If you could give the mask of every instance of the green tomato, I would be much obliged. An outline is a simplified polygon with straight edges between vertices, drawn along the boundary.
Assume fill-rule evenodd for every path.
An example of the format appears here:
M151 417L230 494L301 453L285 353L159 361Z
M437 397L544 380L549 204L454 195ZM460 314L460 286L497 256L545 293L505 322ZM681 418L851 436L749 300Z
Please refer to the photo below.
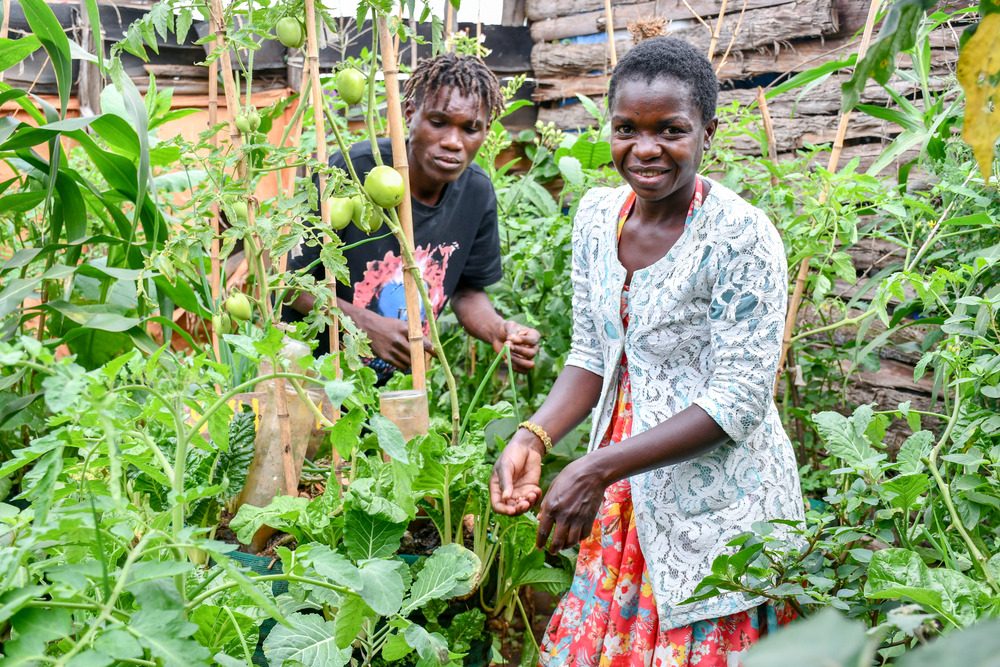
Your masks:
M254 131L258 130L261 124L261 117L259 113L256 108L251 107L247 112L246 116L248 120L249 124L251 130Z
M354 213L354 203L352 199L347 197L332 197L327 202L327 208L329 215L330 225L333 230L341 230L347 227L351 223Z
M382 221L377 211L372 208L364 197L357 195L351 198L352 208L352 219L356 227L361 231L367 234L375 233L382 225Z
M381 228L383 224L382 218L378 211L372 210L364 220L365 226L362 230L368 234L373 234Z
M250 133L253 129L251 121L248 115L240 114L235 118L235 126L240 133L245 135Z
M336 80L336 88L341 98L346 102L351 105L359 103L363 99L367 86L367 81L364 75L358 70L354 68L342 69L337 75Z
M224 312L212 316L212 321L213 329L218 337L226 334L231 333L233 329L232 325L232 321L228 313Z
M240 292L234 292L226 299L225 306L228 313L234 320L247 321L251 319L252 315L252 306L247 296Z
M402 175L392 167L385 165L381 165L372 169L365 178L364 189L377 205L384 208L394 208L401 203L405 194L405 187Z
M241 200L238 200L229 202L229 206L235 218L234 222L236 221L245 222L248 218L248 207L246 202Z
M277 21L275 28L275 32L281 44L288 48L300 48L304 44L305 38L305 29L299 20L293 17L283 17Z

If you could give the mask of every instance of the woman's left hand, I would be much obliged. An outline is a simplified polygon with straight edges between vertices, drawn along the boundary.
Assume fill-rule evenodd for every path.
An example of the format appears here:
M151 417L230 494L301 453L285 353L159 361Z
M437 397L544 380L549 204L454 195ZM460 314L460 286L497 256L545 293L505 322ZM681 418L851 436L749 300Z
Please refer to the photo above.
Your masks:
M539 525L536 544L538 548L544 549L551 533L552 540L549 550L554 553L578 543L591 532L595 518L602 502L608 482L594 464L596 456L589 454L568 465L553 481L542 502L539 517Z

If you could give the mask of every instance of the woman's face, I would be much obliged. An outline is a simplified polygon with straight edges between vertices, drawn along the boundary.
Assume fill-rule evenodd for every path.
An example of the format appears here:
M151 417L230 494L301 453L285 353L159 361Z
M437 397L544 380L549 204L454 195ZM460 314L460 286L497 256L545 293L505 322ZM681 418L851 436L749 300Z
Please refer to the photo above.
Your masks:
M611 109L611 146L615 166L639 197L645 200L668 203L674 196L682 206L687 204L704 150L708 148L717 124L715 119L704 125L701 113L690 86L674 77L666 76L648 82L641 80L625 80L618 85Z

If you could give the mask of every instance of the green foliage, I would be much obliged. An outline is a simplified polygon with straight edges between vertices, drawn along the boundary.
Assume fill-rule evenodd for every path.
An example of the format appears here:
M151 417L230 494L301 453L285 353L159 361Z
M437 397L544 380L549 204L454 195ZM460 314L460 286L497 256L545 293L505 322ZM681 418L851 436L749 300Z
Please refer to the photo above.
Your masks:
M514 377L508 359L450 329L444 352L461 370L461 438L450 442L445 401L434 407L431 433L408 442L378 411L374 374L359 361L369 354L364 336L345 319L342 364L287 352L289 339L309 340L336 315L331 289L304 273L280 273L272 261L300 243L322 245L321 261L335 279L347 279L343 250L316 226L319 197L357 194L359 185L311 157L317 138L306 98L295 97L258 110L262 123L235 146L157 137L157 131L185 114L153 79L143 99L120 67L121 51L144 58L172 33L180 40L190 31L194 8L157 3L99 66L112 83L102 93L102 115L65 119L68 46L47 5L24 6L33 34L0 42L0 70L44 47L56 70L60 111L20 91L0 88L0 100L20 105L32 122L6 121L0 134L0 157L16 176L0 184L0 323L0 501L0 594L5 664L249 664L265 618L278 622L263 644L271 664L459 664L482 638L485 623L531 622L522 597L525 586L560 594L570 583L571 564L535 550L535 516L497 517L490 512L487 484L492 461L519 421L543 401L569 350L571 221L583 192L616 184L606 127L571 136L545 125L520 137L527 160L495 166L513 139L497 122L478 158L496 186L506 276L490 293L502 312L543 332L543 349L531 374ZM705 168L768 213L785 239L791 270L810 257L805 306L810 321L796 331L778 405L801 457L810 506L805 523L768 522L734 541L693 597L736 590L790 604L807 620L768 639L750 653L746 664L945 664L992 664L1000 599L1000 489L995 472L1000 462L1000 346L996 316L1000 305L1000 202L974 171L975 157L954 136L962 111L957 89L928 93L927 36L950 17L904 0L891 8L875 46L855 70L846 99L870 76L886 84L899 51L911 60L917 100L890 92L891 105L856 110L896 125L900 131L869 170L852 161L833 172L814 166L826 149L814 146L778 163L734 153L731 138L749 134L765 142L752 113L728 108ZM235 546L213 540L223 510L233 511L254 456L258 414L229 406L269 368L282 372L291 397L316 388L342 415L319 451L338 453L340 463L306 462L311 492L238 508L228 526L244 544L266 526L287 533L275 550L281 567L260 575L227 556ZM245 291L254 316L221 339L218 357L207 343L207 322L228 295L214 295L208 275L212 205L221 205L229 223L221 236L223 258L242 248L253 268ZM859 375L899 358L916 362L915 376L932 381L936 396L889 405L858 404L848 391ZM298 7L228 5L224 17L242 91L253 84L252 59L278 19ZM271 199L256 197L265 175L293 165L327 177L326 193L304 178ZM396 556L415 520L434 523L441 545L411 565ZM320 306L292 332L278 326L274 308L294 291L310 292ZM770 91L776 97L818 82L854 61L849 58L806 72ZM286 111L305 120L301 142L271 144L271 128ZM862 241L894 248L868 274L858 274L851 257ZM553 476L586 440L586 424L557 447L545 469ZM922 154L889 182L876 174L914 147ZM331 101L328 126L349 137L345 104ZM934 178L926 192L907 187L918 170ZM186 330L173 323L176 306L197 322ZM531 663L538 649L526 634L523 659ZM602 124L605 111L587 99L584 107ZM348 64L373 73L371 54ZM169 344L179 336L192 351L178 355ZM360 3L361 12L391 8L381 1Z
M883 22L878 36L872 43L864 58L858 62L851 79L843 85L843 107L845 111L854 108L868 79L873 78L881 84L886 84L896 67L896 54L914 47L917 30L927 10L935 4L934 0L894 0Z

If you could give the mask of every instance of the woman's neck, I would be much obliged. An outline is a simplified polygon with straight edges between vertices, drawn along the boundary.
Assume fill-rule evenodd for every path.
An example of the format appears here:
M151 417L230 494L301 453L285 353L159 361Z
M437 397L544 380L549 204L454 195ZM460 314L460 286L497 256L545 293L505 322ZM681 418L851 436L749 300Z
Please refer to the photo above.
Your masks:
M682 227L685 223L692 199L694 197L698 176L689 183L683 186L663 199L659 200L647 200L637 196L634 214L642 224L672 227L677 225Z

